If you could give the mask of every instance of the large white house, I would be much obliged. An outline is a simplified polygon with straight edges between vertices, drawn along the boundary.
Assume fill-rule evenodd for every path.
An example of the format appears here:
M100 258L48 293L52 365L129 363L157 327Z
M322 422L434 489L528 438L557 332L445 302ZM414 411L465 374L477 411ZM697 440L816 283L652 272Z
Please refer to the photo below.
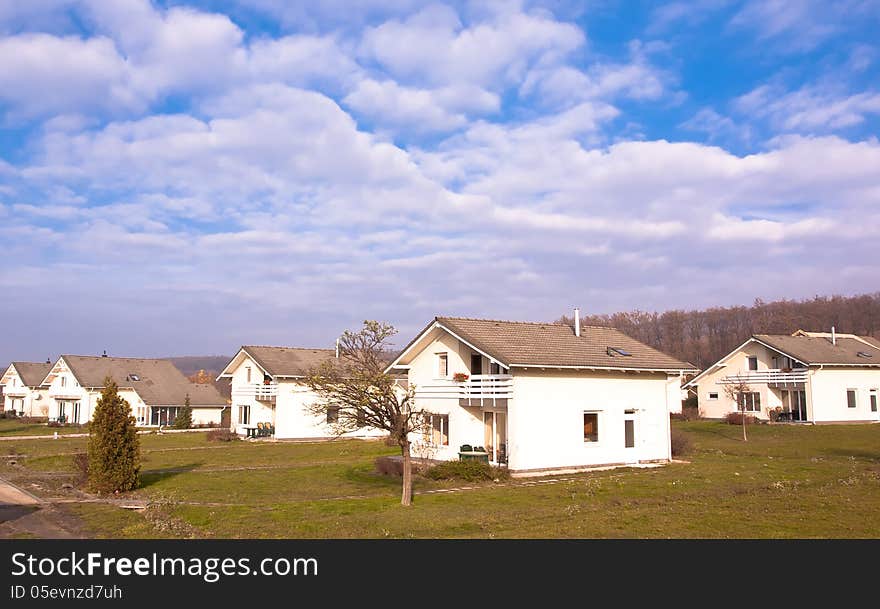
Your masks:
M128 402L139 426L163 426L172 424L188 396L192 410L192 420L195 425L220 424L222 410L227 407L227 402L213 385L191 383L169 360L96 356L63 355L51 366L42 383L46 388L49 420L82 425L90 420L107 378L112 378L119 386L119 395Z
M318 396L301 382L309 370L325 362L336 358L336 350L269 346L242 346L220 374L217 379L227 379L231 384L232 414L231 429L242 435L253 435L258 425L268 424L272 430L271 434L277 439L313 439L334 437L332 425L339 413L329 410L319 417L309 413L306 407L319 400ZM376 437L384 433L373 429L365 428L345 435Z
M49 405L48 394L48 388L42 384L48 372L51 368L51 363L47 361L46 363L28 362L12 362L0 378L0 383L5 399L4 410L14 411L20 415L40 417L47 416Z
M808 332L800 330L791 335L754 335L730 353L687 383L684 387L696 392L701 416L718 419L741 409L758 418L768 419L772 410L783 413L782 419L818 423L843 422L872 422L880 420L878 409L878 392L880 388L880 340L870 337L838 333ZM741 389L735 399L724 390L731 385Z
M514 475L559 470L583 470L598 466L664 462L671 458L669 412L680 410L682 375L697 372L694 366L657 351L612 328L555 324L444 317L436 317L405 348L387 370L406 371L418 408L432 413L425 433L415 444L416 452L433 459L454 460L465 445L486 450L492 463L506 465Z

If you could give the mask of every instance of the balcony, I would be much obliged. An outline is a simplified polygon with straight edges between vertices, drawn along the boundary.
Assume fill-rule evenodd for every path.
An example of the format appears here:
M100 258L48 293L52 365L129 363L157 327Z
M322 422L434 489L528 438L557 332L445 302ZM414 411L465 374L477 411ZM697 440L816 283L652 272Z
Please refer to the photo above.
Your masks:
M754 371L742 371L736 374L721 378L720 384L734 384L743 383L748 385L755 384L766 384L774 386L786 386L804 384L807 379L808 372L806 368L801 368L797 369L770 369Z
M233 395L237 397L250 398L265 402L275 402L278 394L278 387L277 383L271 383L269 384L246 384L234 388Z
M430 383L420 384L412 383L416 386L415 393L417 398L446 398L464 400L483 400L487 399L498 400L512 398L513 382L513 377L509 375L494 374L496 375L471 375L467 380L459 382L450 380L435 380Z
M14 397L23 397L27 396L28 392L28 388L19 386L14 387L8 386L3 386L3 394L7 396Z
M83 391L81 387L54 387L49 389L48 396L55 399L70 399L72 400L81 399L83 395Z

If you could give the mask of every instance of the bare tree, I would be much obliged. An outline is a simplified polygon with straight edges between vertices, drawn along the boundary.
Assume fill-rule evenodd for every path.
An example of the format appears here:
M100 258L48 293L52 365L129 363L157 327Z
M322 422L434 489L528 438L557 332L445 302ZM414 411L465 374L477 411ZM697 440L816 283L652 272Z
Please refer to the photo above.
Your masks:
M412 466L409 434L423 429L425 413L415 407L414 388L399 386L392 375L385 373L389 358L389 339L397 333L393 326L380 322L367 320L358 332L345 331L338 341L338 358L327 361L310 371L304 382L320 399L308 406L307 411L316 417L334 413L328 418L333 434L339 435L365 428L372 428L388 431L390 440L400 447L403 460L403 472L402 505L410 505L412 500Z
M726 397L736 403L741 414L742 422L743 440L748 442L746 427L747 416L746 411L746 394L751 393L752 389L744 380L739 379L732 383L724 385L724 393Z

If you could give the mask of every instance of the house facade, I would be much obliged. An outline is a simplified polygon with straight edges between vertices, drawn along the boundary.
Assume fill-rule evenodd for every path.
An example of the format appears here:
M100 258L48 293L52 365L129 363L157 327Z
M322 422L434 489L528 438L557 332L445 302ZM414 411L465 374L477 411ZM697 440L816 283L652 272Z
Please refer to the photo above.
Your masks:
M749 414L762 419L769 419L771 410L782 414L782 420L817 423L850 422L874 422L880 420L878 405L880 386L880 341L871 337L837 333L807 332L800 330L791 335L754 335L730 353L687 383L685 387L696 393L701 416L709 418L723 418L729 413L744 410ZM740 390L734 399L725 388L732 386Z
M681 409L681 379L684 374L697 372L695 368L647 346L611 328L444 317L437 317L405 348L387 370L405 371L415 394L416 408L430 413L424 433L414 438L414 453L438 460L457 460L463 445L485 449L492 463L507 466L514 475L560 470L575 471L601 466L662 462L671 459L669 413Z
M127 401L139 427L158 427L171 425L189 396L193 425L219 425L223 409L227 407L226 401L212 385L191 383L170 361L158 359L126 358L95 356L62 355L50 368L43 381L47 395L49 420L73 424L84 424L91 419L107 378L111 378L117 383L119 396Z
M42 384L45 377L51 367L51 363L21 362L12 362L4 372L0 380L4 396L4 410L14 411L21 416L43 417L48 416L49 403L48 396L48 388Z
M301 382L312 368L336 359L336 350L269 346L242 346L217 378L227 380L231 385L231 430L246 437L259 424L268 424L274 428L274 438L279 439L319 439L335 437L331 426L337 415L331 410L318 417L306 411L308 406L318 401L319 397ZM367 428L346 435L350 437L360 436L373 437L384 435L380 431Z

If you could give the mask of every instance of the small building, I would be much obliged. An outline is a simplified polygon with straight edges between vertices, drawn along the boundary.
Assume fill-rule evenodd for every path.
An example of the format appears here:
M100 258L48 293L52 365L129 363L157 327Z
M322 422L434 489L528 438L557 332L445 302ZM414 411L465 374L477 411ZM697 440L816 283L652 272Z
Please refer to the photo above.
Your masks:
M231 384L232 416L230 423L232 431L245 436L253 434L258 425L268 425L275 439L314 439L335 437L332 427L338 413L329 410L321 416L316 416L307 411L306 407L320 399L302 381L311 369L336 358L336 350L270 346L242 346L220 374L217 380L226 379ZM365 436L370 437L382 436L385 432L367 428L345 434L349 437Z
M880 388L880 340L872 337L832 332L810 332L799 330L791 335L756 334L687 383L685 387L696 393L701 416L720 419L732 412L742 411L761 419L770 419L772 410L781 420L817 423L850 422L875 422L880 420L878 409L878 392ZM738 388L735 396L728 395L725 386Z
M418 408L431 413L423 436L415 439L415 452L432 459L451 460L462 458L469 448L482 448L491 464L506 465L514 474L526 474L561 470L576 471L601 466L663 462L671 458L669 413L681 410L682 375L697 372L696 368L637 341L614 328L555 324L447 317L436 317L408 344L387 370L405 371Z
M193 425L219 425L223 408L227 407L226 401L212 385L191 383L169 360L99 356L62 355L50 368L42 383L47 389L49 420L82 425L90 420L105 385L105 379L109 377L117 383L120 396L129 403L138 426L158 427L171 425L189 396Z
M51 362L42 363L34 362L12 362L5 371L0 379L4 396L4 410L15 411L19 416L46 417L49 409L48 388L42 384L45 377L51 367Z

